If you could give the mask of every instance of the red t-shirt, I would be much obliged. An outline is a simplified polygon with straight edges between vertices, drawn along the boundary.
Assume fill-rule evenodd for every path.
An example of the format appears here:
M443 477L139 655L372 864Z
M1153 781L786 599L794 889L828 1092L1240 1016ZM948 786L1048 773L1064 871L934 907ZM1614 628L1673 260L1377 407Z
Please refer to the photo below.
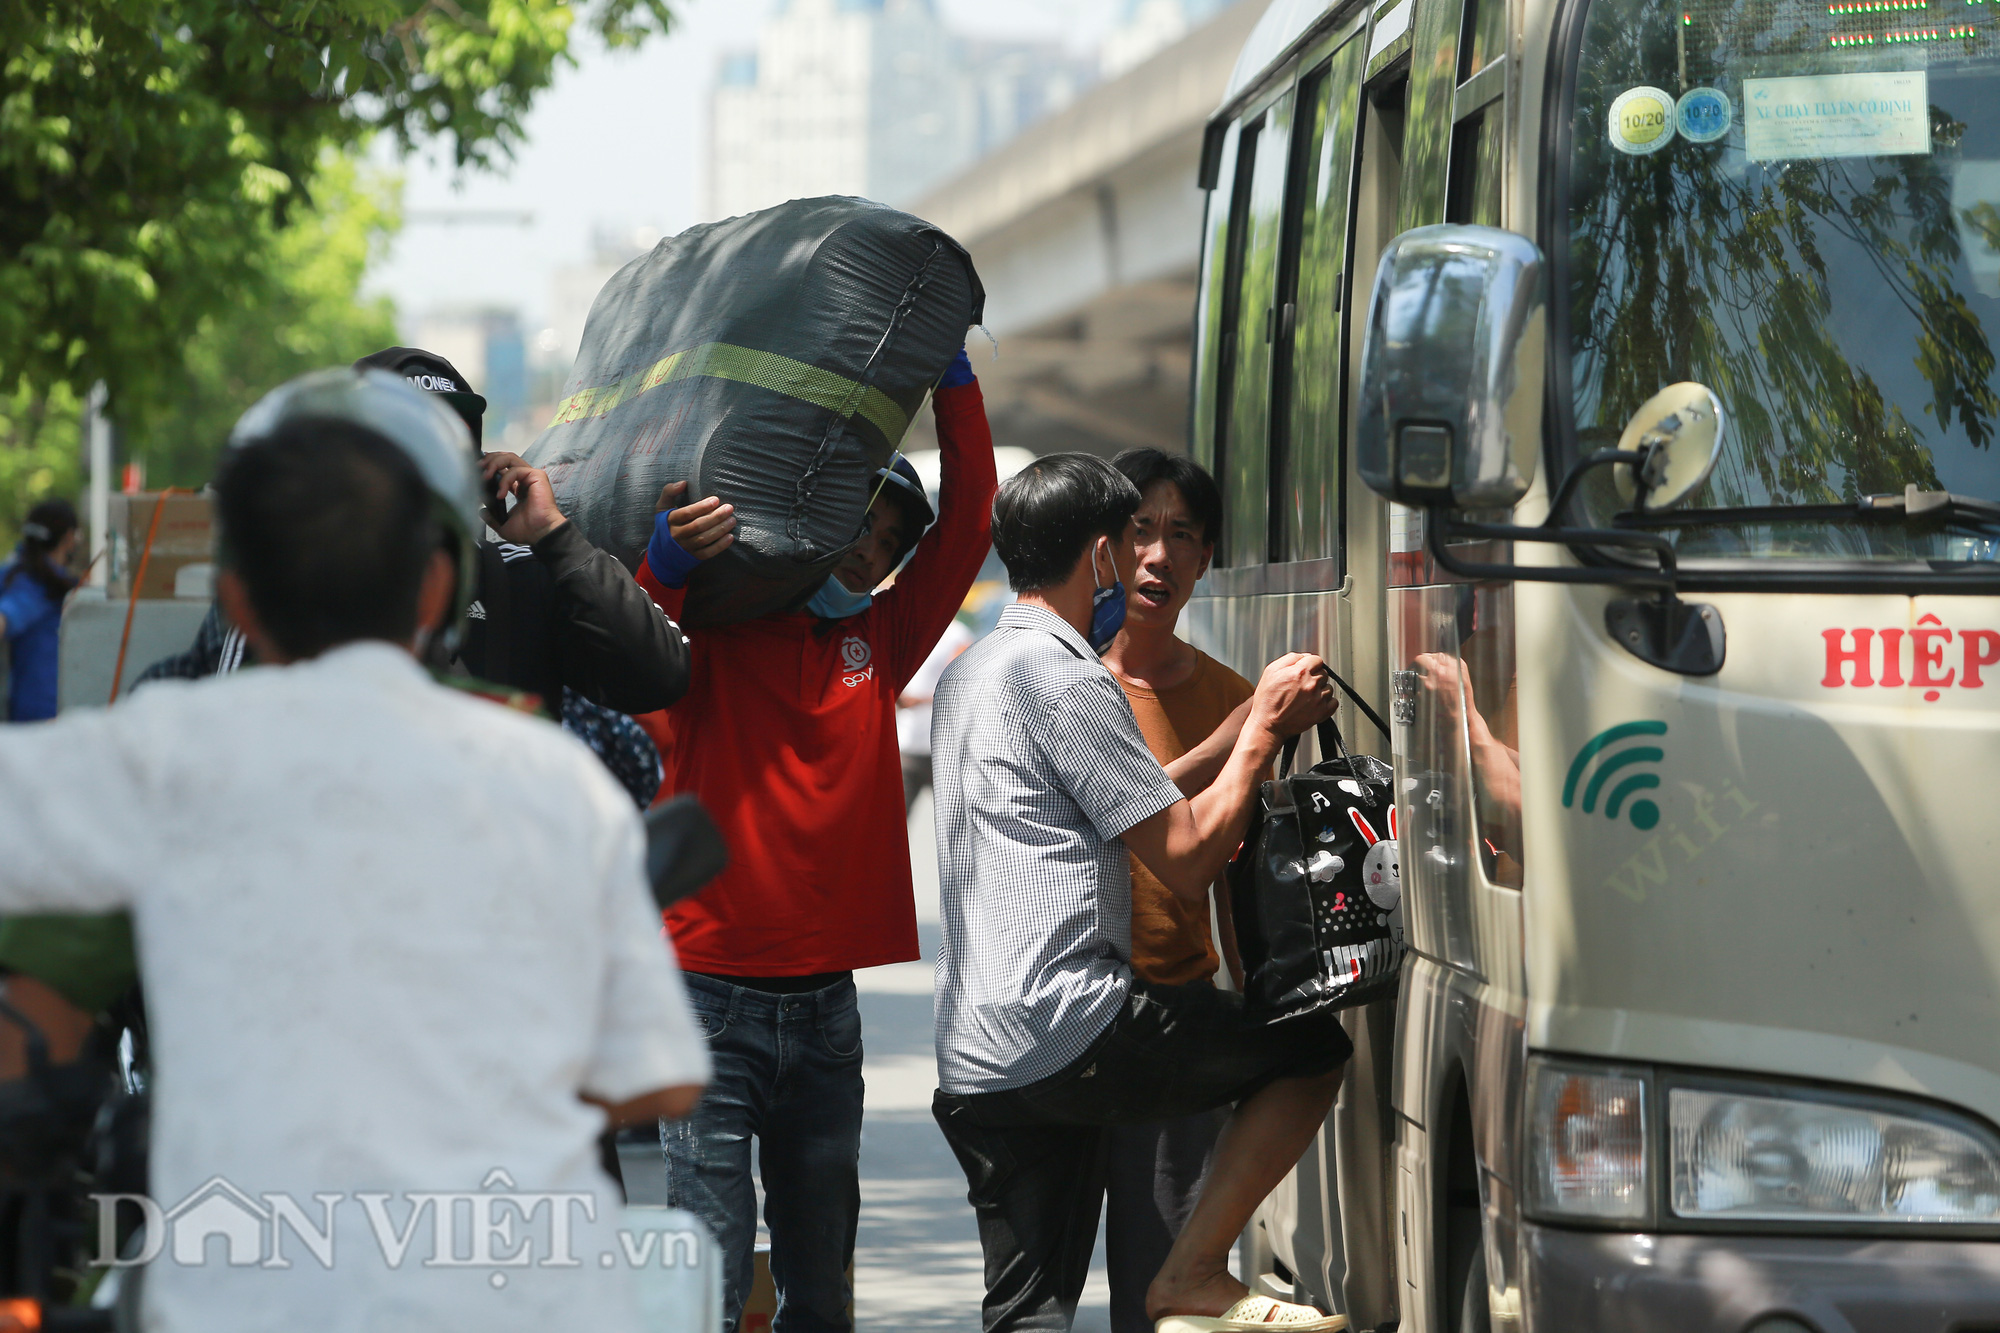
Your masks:
M673 708L640 718L660 745L667 793L695 792L728 839L730 866L701 893L664 913L683 968L735 976L798 976L906 961L919 957L894 701L955 616L987 553L996 476L982 396L976 383L937 390L933 397L943 468L938 520L896 580L867 610L821 631L817 616L793 612L691 633L692 665L689 691ZM678 616L683 593L661 586L643 561L636 577L670 615Z

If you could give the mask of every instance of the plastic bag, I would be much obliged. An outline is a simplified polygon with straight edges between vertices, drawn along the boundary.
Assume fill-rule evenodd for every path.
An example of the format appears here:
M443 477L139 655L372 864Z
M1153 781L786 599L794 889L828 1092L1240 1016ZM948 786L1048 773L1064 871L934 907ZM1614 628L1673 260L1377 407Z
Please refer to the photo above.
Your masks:
M690 500L714 494L736 507L736 542L691 576L682 619L691 626L728 623L802 605L858 537L877 478L971 326L982 319L984 292L965 250L933 224L868 200L830 196L788 203L669 237L612 276L594 302L571 377L552 422L524 456L548 472L560 505L588 539L636 570L652 530L656 498L669 481L688 480Z

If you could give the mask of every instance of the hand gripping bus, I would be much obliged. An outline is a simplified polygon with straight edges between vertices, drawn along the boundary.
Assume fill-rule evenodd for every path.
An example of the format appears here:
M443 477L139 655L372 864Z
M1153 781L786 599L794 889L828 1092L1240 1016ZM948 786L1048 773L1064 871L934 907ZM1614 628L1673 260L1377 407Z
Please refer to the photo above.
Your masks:
M1350 1012L1357 1055L1327 1129L1245 1234L1246 1276L1263 1290L1349 1313L1356 1329L1821 1333L1971 1333L2000 1326L2000 636L2000 7L1977 0L1275 0L1249 42L1204 144L1205 223L1192 445L1226 492L1217 562L1188 611L1197 643L1243 670L1292 648L1318 651L1390 712L1410 950L1399 999Z

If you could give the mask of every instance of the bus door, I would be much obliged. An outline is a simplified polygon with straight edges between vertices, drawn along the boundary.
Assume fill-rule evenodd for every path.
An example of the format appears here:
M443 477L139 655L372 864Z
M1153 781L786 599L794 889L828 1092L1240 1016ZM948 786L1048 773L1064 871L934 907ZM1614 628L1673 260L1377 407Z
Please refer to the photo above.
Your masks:
M1387 627L1405 916L1411 947L1395 1049L1396 1195L1393 1206L1403 1328L1519 1328L1514 1152L1525 1045L1521 890L1524 883L1514 589L1508 582L1472 583L1447 574L1427 556L1422 512L1388 506ZM1440 222L1531 226L1532 203L1520 193L1505 152L1522 113L1507 89L1519 55L1508 51L1506 7L1502 0L1422 0L1411 22L1414 43L1398 230ZM1464 553L1473 560L1505 561L1509 553L1488 543Z
M1194 641L1249 676L1286 650L1316 651L1379 705L1387 706L1387 661L1383 646L1384 505L1350 475L1348 377L1360 353L1350 313L1372 284L1375 257L1397 227L1402 93L1408 38L1370 46L1370 14L1362 10L1317 35L1227 125L1211 204L1201 313L1203 363L1197 382L1195 449L1223 485L1227 519L1215 566L1188 612ZM1248 1279L1276 1295L1317 1300L1372 1327L1395 1317L1388 1095L1393 1006L1383 1003L1348 1019L1358 1052L1328 1127L1261 1211L1247 1238ZM1386 741L1349 710L1340 720L1352 748L1386 755ZM1363 95L1372 48L1379 78Z

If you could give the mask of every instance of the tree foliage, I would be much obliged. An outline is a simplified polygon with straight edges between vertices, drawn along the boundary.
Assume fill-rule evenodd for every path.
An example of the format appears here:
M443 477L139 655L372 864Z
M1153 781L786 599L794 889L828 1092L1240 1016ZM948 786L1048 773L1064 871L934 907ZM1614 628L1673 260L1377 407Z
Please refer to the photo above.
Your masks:
M330 153L310 183L314 207L292 210L287 226L266 226L244 256L243 298L201 317L186 339L167 402L142 425L122 428L121 453L145 464L147 486L201 486L211 477L215 459L238 415L269 388L307 370L346 363L396 341L395 311L387 298L364 300L360 293L367 266L396 229L398 183L385 173L363 169L355 158ZM49 495L76 496L84 479L81 398L64 383L40 389L23 380L0 399L0 551L11 550L19 524L32 504Z
M1992 338L1968 296L1963 237L2000 221L1991 209L1954 209L1953 182L1968 129L1990 97L1932 55L1929 153L1747 163L1736 139L1710 144L1682 142L1644 157L1614 151L1601 127L1612 95L1636 84L1661 83L1679 91L1705 83L1740 89L1739 73L1831 73L1848 68L1827 54L1826 16L1736 0L1667 7L1654 0L1619 0L1592 5L1579 90L1570 218L1571 310L1579 442L1585 448L1611 444L1638 406L1667 383L1693 378L1714 387L1731 416L1729 442L1702 502L1718 506L1849 504L1868 494L1938 488L1941 456L1990 451L2000 425Z
M43 391L21 384L0 396L0 561L10 558L29 508L52 495L75 499L84 474L81 431L82 404L64 384Z
M121 423L139 426L174 408L182 381L182 351L203 323L255 296L265 280L262 248L311 197L324 157L386 132L406 149L431 140L446 142L460 166L487 166L511 153L530 105L565 60L576 7L558 0L20 0L0 7L0 383L43 403L105 381ZM668 25L667 0L595 0L585 19L612 46L631 45Z
M364 301L360 290L371 258L377 257L397 226L398 192L395 180L358 166L356 158L330 155L312 182L313 208L293 211L289 223L258 240L256 270L247 276L248 298L202 318L187 343L179 384L168 405L142 428L127 432L128 450L146 461L148 485L201 486L210 478L217 453L238 415L271 387L310 370L345 363L397 342L395 310L387 296Z

